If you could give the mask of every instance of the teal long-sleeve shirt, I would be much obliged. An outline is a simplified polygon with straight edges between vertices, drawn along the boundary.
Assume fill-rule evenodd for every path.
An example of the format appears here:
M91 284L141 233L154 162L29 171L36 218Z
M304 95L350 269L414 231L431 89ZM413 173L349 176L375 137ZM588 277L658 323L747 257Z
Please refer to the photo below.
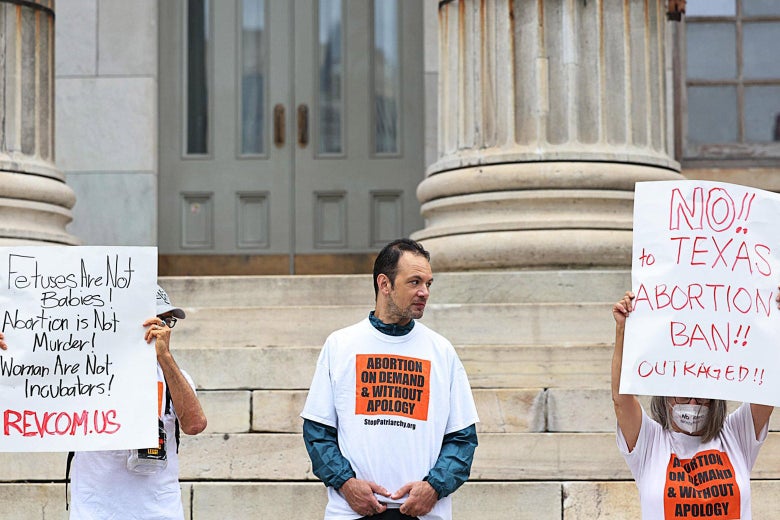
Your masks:
M423 480L428 481L437 493L440 499L449 495L459 488L469 477L475 450L478 444L476 426L472 425L444 436L440 453L435 464ZM337 429L308 419L304 419L303 428L304 441L312 463L313 472L326 486L338 489L348 480L356 475L348 460L344 457L338 445Z

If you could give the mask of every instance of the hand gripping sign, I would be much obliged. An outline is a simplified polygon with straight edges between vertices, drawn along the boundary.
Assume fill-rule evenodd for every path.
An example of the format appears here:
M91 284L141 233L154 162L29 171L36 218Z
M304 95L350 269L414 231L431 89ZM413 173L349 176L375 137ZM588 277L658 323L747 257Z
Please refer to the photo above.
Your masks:
M747 187L722 183L695 181L637 182L635 192L632 273L632 289L636 295L633 312L627 321L620 391L626 394L695 396L780 405L780 316L775 302L780 275L780 244L776 225L780 220L780 195Z
M0 327L9 349L0 351L0 409L2 416L0 451L76 451L153 447L157 442L156 349L144 341L143 320L154 315L157 271L157 250L152 247L39 247L0 247Z

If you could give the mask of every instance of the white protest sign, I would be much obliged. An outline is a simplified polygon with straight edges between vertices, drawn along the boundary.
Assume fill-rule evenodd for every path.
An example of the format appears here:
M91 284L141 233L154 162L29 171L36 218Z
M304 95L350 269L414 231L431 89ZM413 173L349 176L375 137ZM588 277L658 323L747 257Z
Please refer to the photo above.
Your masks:
M780 245L777 232L780 219L780 195L743 186L702 181L637 182L635 192L632 273L632 289L635 294L634 311L627 321L620 391L628 394L694 396L776 405L780 405L780 317L775 301L780 274Z
M2 413L0 451L80 451L150 447L157 445L157 379L155 346L144 341L144 320L155 315L156 304L157 252L154 247L102 247L32 246L0 248L0 327L9 349L0 351L0 407Z

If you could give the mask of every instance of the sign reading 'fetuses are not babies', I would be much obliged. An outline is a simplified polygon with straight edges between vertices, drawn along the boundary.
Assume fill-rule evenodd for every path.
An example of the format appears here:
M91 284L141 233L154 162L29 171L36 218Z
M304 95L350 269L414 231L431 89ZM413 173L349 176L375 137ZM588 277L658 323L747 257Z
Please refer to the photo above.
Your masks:
M0 408L2 415L0 451L82 451L149 447L157 444L156 354L154 345L145 343L143 321L155 314L157 251L152 247L33 247L0 247L0 317L7 350L0 350Z
M747 187L723 183L696 181L638 182L635 189L632 288L635 294L634 311L627 321L620 392L629 394L695 396L780 405L780 316L775 301L780 280L780 243L777 226L780 221L780 195Z

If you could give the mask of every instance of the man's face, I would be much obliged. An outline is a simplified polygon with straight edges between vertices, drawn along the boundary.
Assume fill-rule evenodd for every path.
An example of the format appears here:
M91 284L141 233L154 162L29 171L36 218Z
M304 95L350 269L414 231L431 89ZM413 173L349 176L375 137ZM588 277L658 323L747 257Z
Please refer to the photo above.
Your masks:
M396 278L390 289L387 299L387 311L393 323L405 325L412 319L418 319L422 317L429 294L429 288L433 280L432 270L429 263L424 256L414 254L410 252L404 252L399 259Z

